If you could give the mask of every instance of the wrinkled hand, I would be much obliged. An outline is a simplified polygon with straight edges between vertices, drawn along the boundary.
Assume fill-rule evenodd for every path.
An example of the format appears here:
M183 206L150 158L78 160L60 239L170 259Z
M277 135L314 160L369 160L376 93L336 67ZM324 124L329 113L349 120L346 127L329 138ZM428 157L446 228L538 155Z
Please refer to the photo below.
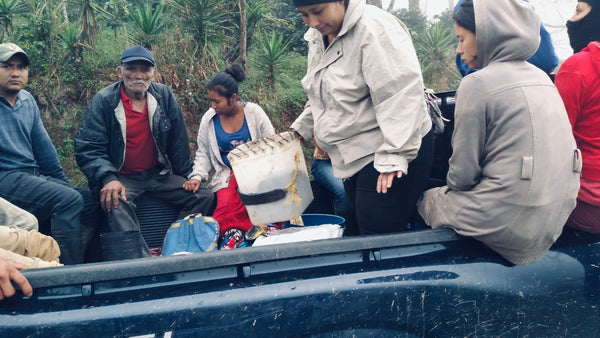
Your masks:
M33 290L30 284L23 274L18 270L24 269L26 266L7 260L0 260L0 300L12 296L17 292L11 282L11 280L15 282L19 287L25 296L29 297L33 294Z
M117 208L118 206L119 197L126 201L126 188L118 180L114 180L107 183L100 191L100 202L102 207L105 211L110 212L113 208Z
M381 173L379 175L377 183L377 187L376 189L378 193L387 193L387 190L392 187L392 185L394 177L401 178L403 174L402 171L393 171L395 172Z
M198 190L200 186L200 181L196 179L191 179L184 182L183 187L183 189L196 193Z

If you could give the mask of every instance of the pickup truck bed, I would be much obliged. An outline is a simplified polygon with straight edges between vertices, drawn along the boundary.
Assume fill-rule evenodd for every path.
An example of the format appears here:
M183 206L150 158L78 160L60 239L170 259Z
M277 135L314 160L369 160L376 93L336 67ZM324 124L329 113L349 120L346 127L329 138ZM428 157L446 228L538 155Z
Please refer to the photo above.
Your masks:
M250 248L177 256L88 264L51 269L25 271L36 291L32 298L18 297L4 301L0 310L0 330L4 337L81 336L154 336L158 337L217 336L232 334L247 336L401 336L582 336L597 337L600 333L600 238L583 238L569 232L541 261L525 266L513 266L475 240L461 237L446 229L441 229Z
M433 230L414 230L396 234L354 237L175 256L87 264L48 269L30 270L24 272L34 288L33 297L18 295L0 303L0 337L104 336L109 337L219 337L231 334L238 336L342 337L545 336L600 337L600 236L586 235L567 229L548 254L539 261L525 266L514 266L479 242L459 236L449 229ZM146 202L138 205L144 235L151 246L158 246L171 218L175 217L177 210ZM451 151L442 137L436 150L437 159L442 166ZM315 194L317 202L312 212L326 212L331 206L321 200L324 194ZM443 182L444 168L432 174L432 186ZM448 104L449 93L441 103L447 117L451 117L452 106ZM445 136L451 135L451 125Z

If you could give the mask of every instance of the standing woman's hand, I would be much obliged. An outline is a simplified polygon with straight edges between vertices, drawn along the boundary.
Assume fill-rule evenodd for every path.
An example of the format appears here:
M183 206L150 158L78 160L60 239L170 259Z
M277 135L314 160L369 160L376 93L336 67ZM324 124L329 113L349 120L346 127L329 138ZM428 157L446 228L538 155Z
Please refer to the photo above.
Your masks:
M395 172L381 173L380 172L377 183L377 187L376 189L378 193L387 193L387 190L392 187L392 184L395 177L400 178L401 178L403 174L402 171L393 171Z

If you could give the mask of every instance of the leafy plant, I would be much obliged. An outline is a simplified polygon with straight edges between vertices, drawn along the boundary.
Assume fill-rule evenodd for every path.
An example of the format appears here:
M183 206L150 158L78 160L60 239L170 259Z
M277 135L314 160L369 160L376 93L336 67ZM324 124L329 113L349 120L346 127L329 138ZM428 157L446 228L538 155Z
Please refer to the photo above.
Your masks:
M227 46L234 33L234 29L237 25L232 19L236 17L232 14L237 6L237 1L227 0L183 0L173 5L181 16L182 30L192 36L197 45L197 50L201 63L215 69L219 68L217 65L220 46Z
M289 48L289 42L284 40L284 35L273 31L270 36L263 36L261 32L258 31L255 44L256 56L252 60L252 64L256 69L264 74L265 82L268 90L274 93L276 81L278 80L278 75L283 67L285 67L288 60L287 55Z
M305 56L308 50L306 42L303 37L308 27L303 21L301 16L291 1L287 1L283 2L277 2L270 10L271 14L267 19L262 21L270 25L266 27L263 23L260 28L268 31L275 30L285 35L285 40L290 43L290 50Z
M420 10L414 11L410 11L406 9L401 9L392 13L401 20L409 29L413 38L418 38L419 33L424 32L428 26L427 21L427 17Z
M86 42L86 44L92 47L95 46L96 35L97 29L97 25L95 13L95 8L98 6L94 6L91 0L84 0L82 6L82 10L80 32L80 36L82 40Z
M123 25L123 17L129 17L130 13L130 8L129 3L125 0L109 0L104 2L102 9L104 10L100 11L101 18L105 20L107 26L113 30L115 40L117 37L118 31Z
M247 35L249 44L248 48L251 48L251 43L260 23L266 18L270 18L270 13L273 9L274 5L268 0L247 0L247 9L246 13L247 23Z
M129 15L134 24L134 30L131 37L136 43L150 49L152 45L157 43L162 39L161 34L165 29L167 24L164 15L164 5L160 4L154 6L150 1L137 5L134 11Z
M443 29L437 24L425 30L424 34L421 35L416 46L417 52L419 54L421 62L427 65L427 68L435 67L439 65L440 62L444 62L449 52L454 41L453 35L447 30ZM423 71L428 72L425 68Z
M20 38L19 40L25 42L25 47L33 52L38 56L48 55L48 51L52 49L54 42L53 30L54 26L54 17L48 5L47 1L43 1L27 0L27 9L25 10L24 17L26 24L21 27ZM33 63L42 64L42 59L38 57L31 58ZM46 67L40 67L41 70Z
M13 27L13 17L21 12L25 8L20 0L0 0L0 21L2 24L2 31L0 34L0 41L4 41L5 37L12 41Z
M62 28L58 34L58 39L62 44L65 49L65 52L60 60L65 61L70 58L77 63L80 63L83 59L83 48L91 49L90 50L94 48L88 44L84 42L82 38L83 34L78 27L74 24L69 23L63 25Z
M456 72L453 61L454 55L453 45L455 38L449 30L441 27L437 22L422 34L416 42L416 49L421 65L424 81L427 87L438 89L442 88L434 88L437 86L442 87L447 86Z

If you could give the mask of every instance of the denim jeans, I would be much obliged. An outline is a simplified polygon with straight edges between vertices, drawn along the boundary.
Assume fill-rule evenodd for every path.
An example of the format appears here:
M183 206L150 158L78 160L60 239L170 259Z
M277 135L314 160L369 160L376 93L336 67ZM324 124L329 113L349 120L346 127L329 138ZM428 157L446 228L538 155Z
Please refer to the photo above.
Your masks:
M39 174L38 169L31 168L19 170L0 171L0 196L15 205L35 215L40 223L50 220L50 234L57 242L61 250L60 261L64 264L74 264L83 263L85 246L89 240L88 235L92 233L93 229L83 229L80 220L80 216L85 204L83 193L89 194L88 190L78 189L64 181Z
M351 206L347 197L342 180L334 177L332 165L330 160L323 160L312 158L311 165L311 171L314 179L334 195L334 207L335 211L344 213L351 211Z

